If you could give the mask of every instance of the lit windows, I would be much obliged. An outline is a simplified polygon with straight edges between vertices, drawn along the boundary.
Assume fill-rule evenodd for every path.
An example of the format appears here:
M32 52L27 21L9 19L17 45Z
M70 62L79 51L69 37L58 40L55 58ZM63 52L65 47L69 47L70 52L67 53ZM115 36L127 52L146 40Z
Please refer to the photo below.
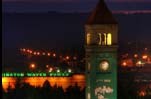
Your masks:
M91 44L90 43L90 38L91 40L90 36L91 36L89 32L87 35L87 45Z
M107 36L107 45L111 45L112 43L112 37L111 33L108 33Z
M100 38L99 45L112 45L112 34L110 33L100 33L98 34Z
M86 41L87 45L93 44L104 45L112 45L112 34L110 33L97 33L99 34L92 33L94 34L87 33L86 37Z

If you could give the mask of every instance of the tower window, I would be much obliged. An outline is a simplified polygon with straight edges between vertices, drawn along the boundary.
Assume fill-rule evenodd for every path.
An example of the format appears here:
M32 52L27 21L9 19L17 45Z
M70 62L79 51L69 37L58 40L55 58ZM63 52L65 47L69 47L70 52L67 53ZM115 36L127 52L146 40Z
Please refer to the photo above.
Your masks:
M111 45L112 43L112 37L111 33L108 33L107 36L107 45Z
M89 32L87 35L86 41L87 39L87 45L91 44L90 43L91 36Z
M100 33L98 34L100 39L99 44L100 45L111 45L112 43L112 37L111 33Z

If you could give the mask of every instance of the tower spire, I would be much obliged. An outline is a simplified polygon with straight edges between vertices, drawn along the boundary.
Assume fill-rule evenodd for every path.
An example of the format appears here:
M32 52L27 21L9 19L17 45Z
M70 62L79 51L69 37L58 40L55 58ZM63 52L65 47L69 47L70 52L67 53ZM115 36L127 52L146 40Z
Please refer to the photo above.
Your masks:
M88 25L97 24L117 24L117 22L110 11L105 3L105 1L103 0L99 0L99 1L96 7L91 14L87 22Z

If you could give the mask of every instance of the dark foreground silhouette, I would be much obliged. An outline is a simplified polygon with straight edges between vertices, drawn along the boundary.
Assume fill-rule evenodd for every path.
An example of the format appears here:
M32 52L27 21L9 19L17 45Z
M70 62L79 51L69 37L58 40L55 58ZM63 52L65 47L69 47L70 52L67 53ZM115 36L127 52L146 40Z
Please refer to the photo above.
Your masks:
M68 86L65 91L61 86L56 86L58 85L51 86L51 85L47 79L45 82L44 82L42 87L36 87L32 86L29 84L24 82L20 82L20 80L17 80L15 86L15 88L11 88L11 86L8 86L7 91L4 91L3 87L2 90L2 99L85 99L85 88L83 89L80 88L76 82L74 86ZM121 86L123 85L122 83L118 84L118 99L151 99L151 88L147 88L144 94L143 92L138 93L138 85L130 82L125 86Z

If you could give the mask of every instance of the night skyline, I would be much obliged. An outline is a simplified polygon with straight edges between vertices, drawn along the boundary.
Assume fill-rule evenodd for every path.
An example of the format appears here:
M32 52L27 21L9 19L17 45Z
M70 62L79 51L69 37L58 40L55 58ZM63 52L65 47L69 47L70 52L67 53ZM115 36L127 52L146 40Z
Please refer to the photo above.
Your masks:
M38 3L27 3L23 2L21 3L26 5L26 7L23 6L18 3L17 9L13 9L13 12L17 11L26 12L26 11L22 9L26 9L27 11L32 10L33 12L33 13L15 14L11 13L3 14L2 23L3 49L3 55L5 62L10 61L17 61L14 59L12 60L12 58L17 52L19 48L25 47L34 49L42 49L46 50L53 49L62 49L60 48L69 49L74 47L77 48L83 47L84 41L84 27L86 20L90 14L91 13L86 13L84 9L84 13L75 13L71 9L75 9L77 12L76 8L80 9L79 11L84 8L85 9L89 8L88 11L89 12L94 9L95 6L98 1L99 0L96 0L92 3L87 2L83 1L78 1L74 3L67 1L63 3L54 3L57 5L52 6L53 3L44 3L40 4L39 2L38 5L43 5L51 6L49 7L51 8L40 10L48 13L41 13L33 14L37 11L35 10L40 11L39 9L44 8L41 6L39 6L38 9L32 9L32 4L36 4ZM151 14L147 12L147 13L143 14L141 11L147 11L145 10L150 11L151 9L151 5L149 8L150 3L149 0L145 2L146 1L138 1L140 0L133 2L132 5L138 4L138 3L143 7L139 9L135 5L132 9L136 7L137 10L141 10L138 14L114 14L114 15L119 22L120 26L119 30L120 44L122 40L123 41L125 42L138 41L146 43L150 43L150 36L151 38L150 29L150 22L151 24L150 16ZM107 1L107 4L111 5L110 8L113 11L117 9L116 11L120 11L119 6L123 7L121 6L123 5L114 6L122 2L116 1L118 2L111 2ZM127 8L131 9L131 6L127 5L132 3L123 1L122 4L124 4L125 9ZM71 7L73 6L69 4L82 4L81 2L88 4L89 5L81 6L77 6ZM70 9L72 13L63 13L65 12L60 13L62 7L64 7L64 11L69 11ZM3 5L4 10L8 8L8 13L11 8L11 6L7 5L4 7ZM5 3L9 4L9 0L2 3L6 4ZM66 3L66 6L61 5ZM149 6L143 6L143 4L147 5ZM92 2L92 0L89 1ZM55 12L50 12L53 11Z
M3 0L2 7L3 11L2 20L2 95L3 99L48 99L91 99L108 99L112 98L117 99L151 99L151 41L151 25L150 27L151 19L151 0L74 0Z

